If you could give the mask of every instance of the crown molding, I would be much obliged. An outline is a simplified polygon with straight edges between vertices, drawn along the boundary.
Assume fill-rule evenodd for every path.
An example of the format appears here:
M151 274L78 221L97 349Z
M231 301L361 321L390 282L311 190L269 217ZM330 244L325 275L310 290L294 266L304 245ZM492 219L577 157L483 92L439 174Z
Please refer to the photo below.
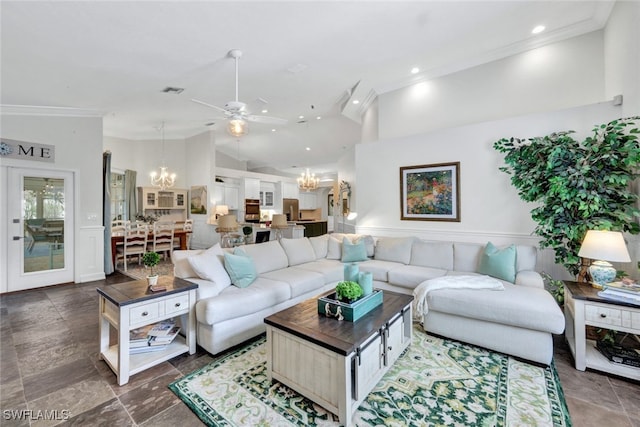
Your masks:
M5 115L43 116L85 117L103 117L105 113L97 110L93 110L68 107L38 106L1 104L0 107L0 114Z

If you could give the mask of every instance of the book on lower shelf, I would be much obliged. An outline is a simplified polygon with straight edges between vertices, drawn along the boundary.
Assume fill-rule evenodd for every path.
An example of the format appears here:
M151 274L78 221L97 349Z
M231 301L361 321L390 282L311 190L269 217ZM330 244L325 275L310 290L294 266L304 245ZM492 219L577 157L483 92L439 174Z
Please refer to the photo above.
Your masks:
M175 321L171 319L134 329L130 331L130 335L129 346L131 354L140 353L151 351L156 351L164 349L174 340L181 328L175 325Z
M147 346L134 348L130 348L130 354L136 354L149 352L160 351L164 350L167 348L167 344L163 346Z
M615 344L611 344L600 341L596 341L596 349L610 361L616 363L630 366L640 368L640 351L636 349L628 348Z

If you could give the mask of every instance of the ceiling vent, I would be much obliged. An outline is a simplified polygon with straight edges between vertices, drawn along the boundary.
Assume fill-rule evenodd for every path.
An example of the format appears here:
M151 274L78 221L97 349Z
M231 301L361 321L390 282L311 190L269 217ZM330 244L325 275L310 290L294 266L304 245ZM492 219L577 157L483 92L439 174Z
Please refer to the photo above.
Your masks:
M175 95L182 93L184 90L184 88L170 87L166 87L161 91L164 93L177 94Z

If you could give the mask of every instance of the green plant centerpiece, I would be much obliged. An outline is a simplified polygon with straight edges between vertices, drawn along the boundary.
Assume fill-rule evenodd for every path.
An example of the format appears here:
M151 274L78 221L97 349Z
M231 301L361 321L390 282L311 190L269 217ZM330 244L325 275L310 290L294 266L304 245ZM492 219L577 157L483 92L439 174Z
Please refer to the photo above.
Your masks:
M246 244L250 244L251 242L251 236L253 232L253 227L251 226L243 226L242 229L242 231L244 235L245 242Z
M160 255L156 252L147 252L143 254L142 259L143 264L150 269L150 273L147 277L148 282L149 286L153 286L157 283L158 275L154 273L153 268L159 263L160 259Z
M350 303L358 299L363 296L363 291L361 287L357 282L351 281L342 281L337 284L335 289L336 293L336 297L339 301Z
M499 169L511 175L511 182L522 200L536 204L531 213L531 217L537 224L534 233L541 237L540 248L552 248L555 253L555 261L576 276L580 269L580 260L577 254L587 230L613 230L636 234L640 233L640 225L637 219L640 215L640 211L635 205L639 197L629 185L640 175L640 147L636 123L640 117L632 117L613 121L594 127L593 134L580 143L572 137L573 131L566 131L529 139L505 138L493 143L494 148L505 155L506 166Z

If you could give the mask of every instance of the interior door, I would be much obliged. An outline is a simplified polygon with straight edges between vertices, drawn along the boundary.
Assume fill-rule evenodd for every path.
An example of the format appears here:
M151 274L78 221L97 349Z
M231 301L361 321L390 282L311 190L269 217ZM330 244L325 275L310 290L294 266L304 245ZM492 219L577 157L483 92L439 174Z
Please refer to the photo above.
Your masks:
M8 202L9 235L8 268L8 292L70 282L74 281L73 248L74 176L71 172L16 168L8 168L9 193Z

